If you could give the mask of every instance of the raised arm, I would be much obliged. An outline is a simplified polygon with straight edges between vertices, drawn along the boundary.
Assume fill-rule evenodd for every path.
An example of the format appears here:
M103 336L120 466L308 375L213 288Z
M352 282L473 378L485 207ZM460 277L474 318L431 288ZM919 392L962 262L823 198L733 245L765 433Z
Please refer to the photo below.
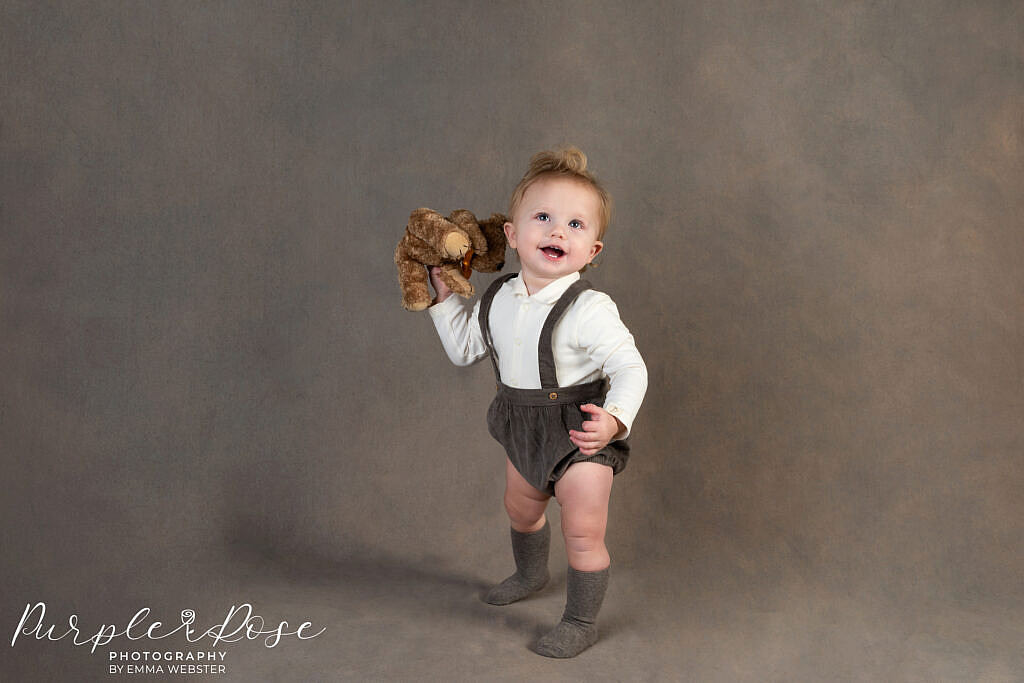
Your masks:
M479 299L474 305L458 296L453 296L436 275L431 271L431 280L437 292L435 302L427 310L436 328L444 348L452 363L458 366L468 366L486 357L487 353L478 321Z

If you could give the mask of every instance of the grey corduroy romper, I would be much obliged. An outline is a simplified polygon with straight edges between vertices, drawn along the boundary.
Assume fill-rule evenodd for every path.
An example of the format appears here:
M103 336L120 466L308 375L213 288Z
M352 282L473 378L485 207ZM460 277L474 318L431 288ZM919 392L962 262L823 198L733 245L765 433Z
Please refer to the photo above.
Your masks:
M602 406L608 387L607 379L603 378L583 384L566 387L557 386L552 341L554 326L580 293L593 287L588 281L580 280L572 284L554 304L543 325L538 344L538 361L542 389L524 389L509 387L501 382L496 353L490 336L489 315L494 296L504 283L518 274L512 273L495 280L482 297L479 312L479 324L494 370L498 391L487 412L488 432L503 446L516 469L532 486L553 496L555 484L572 463L586 461L609 465L616 475L625 468L630 450L628 439L612 441L593 456L584 456L569 438L569 429L581 431L585 415L579 406L590 403Z

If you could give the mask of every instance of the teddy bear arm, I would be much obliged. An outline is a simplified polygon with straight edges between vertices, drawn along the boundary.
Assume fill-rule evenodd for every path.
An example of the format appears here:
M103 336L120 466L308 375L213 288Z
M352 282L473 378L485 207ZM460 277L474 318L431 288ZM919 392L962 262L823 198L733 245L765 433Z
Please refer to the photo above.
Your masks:
M400 242L396 252L396 263L401 259L407 259L425 265L439 265L445 257L434 247L418 237L409 233L405 234Z
M398 276L400 288L402 292L402 306L411 311L423 310L429 306L431 298L427 285L428 279L426 268L420 263L408 258L399 259L396 253L396 264L398 268Z
M472 296L475 290L471 282L462 275L460 265L447 263L441 266L439 276L448 288L453 292L465 298Z

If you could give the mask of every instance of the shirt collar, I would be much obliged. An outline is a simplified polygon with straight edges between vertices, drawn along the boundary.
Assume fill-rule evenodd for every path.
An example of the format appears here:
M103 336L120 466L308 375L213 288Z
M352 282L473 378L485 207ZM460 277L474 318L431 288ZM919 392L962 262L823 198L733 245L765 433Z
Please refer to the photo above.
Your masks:
M574 282L578 281L581 277L579 272L574 272L558 279L550 283L532 296L529 296L520 271L519 276L511 280L510 283L513 292L516 296L527 297L541 303L553 304Z

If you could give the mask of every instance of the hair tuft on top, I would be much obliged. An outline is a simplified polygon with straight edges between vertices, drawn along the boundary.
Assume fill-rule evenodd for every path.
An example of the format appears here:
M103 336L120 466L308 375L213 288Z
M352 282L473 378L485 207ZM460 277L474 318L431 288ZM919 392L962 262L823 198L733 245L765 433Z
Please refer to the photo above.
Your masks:
M570 146L556 151L546 150L535 154L530 161L530 172L538 173L585 174L587 165L587 157L580 149Z
M610 195L600 182L587 168L587 156L576 146L568 146L555 150L546 150L538 153L531 157L529 168L517 185L512 195L508 215L513 217L527 189L538 179L551 176L572 178L591 187L599 197L600 203L601 222L598 238L602 240L610 220L612 208L612 200Z

